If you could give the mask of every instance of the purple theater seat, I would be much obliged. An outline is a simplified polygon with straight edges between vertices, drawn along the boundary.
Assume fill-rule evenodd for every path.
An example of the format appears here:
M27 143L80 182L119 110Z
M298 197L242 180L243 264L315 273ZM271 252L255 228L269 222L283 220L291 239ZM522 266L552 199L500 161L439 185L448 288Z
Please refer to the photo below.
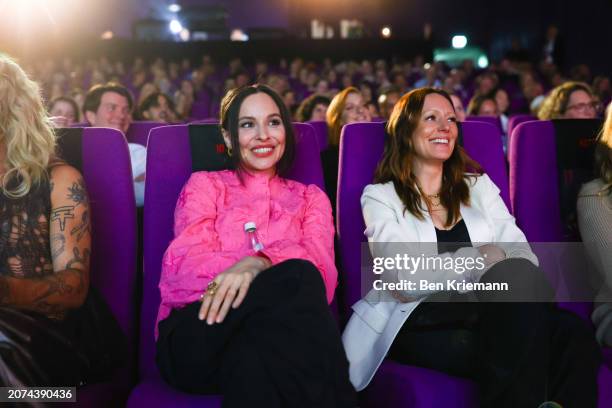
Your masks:
M366 241L363 233L365 229L360 204L360 198L365 186L373 182L374 171L384 151L385 130L384 123L372 123L349 124L343 128L340 144L339 177L337 199L337 225L344 276L344 298L346 302L341 309L346 317L350 311L350 306L362 298L361 283L361 258L362 242ZM468 407L477 405L477 390L475 384L464 379L454 378L445 374L421 368L401 365L387 360L378 371L372 383L364 392L364 401L370 401L369 406L400 406L421 407L444 406ZM495 128L490 124L475 122L461 124L463 143L466 150L474 160L478 161L495 182L500 182L499 187L503 195L508 196L508 185L505 170L505 162L500 138L496 136ZM385 403L381 404L381 398Z
M164 407L168 406L195 407L221 407L221 396L189 395L173 389L165 384L161 379L155 363L154 327L160 302L160 296L158 288L163 254L173 237L174 211L179 193L192 172L192 160L190 136L190 127L195 132L200 128L210 128L216 125L176 125L153 129L149 137L144 216L144 258L143 299L141 312L139 370L141 382L133 391L128 402L128 407ZM312 127L305 124L295 125L297 139L296 158L293 168L289 172L288 177L307 184L315 184L322 188L324 184L318 147Z
M500 190L500 194L508 209L510 209L509 181L502 140L499 136L498 130L491 124L477 121L465 122L460 124L463 136L463 146L470 157L479 163L483 169Z
M200 119L208 118L210 115L210 100L195 100L192 105L189 117Z
M134 295L136 288L136 267L137 235L135 202L128 146L122 133L114 129L102 128L86 128L82 129L63 129L60 135L59 145L65 159L76 167L81 169L89 193L91 212L92 238L91 267L90 271L92 285L98 289L105 299L127 338L129 358L125 367L116 372L113 380L106 383L91 384L77 388L77 406L95 407L119 406L124 404L134 381L135 349L137 328L136 323L136 305L134 301ZM75 150L79 139L82 144L80 154Z
M327 149L328 145L328 129L326 121L307 121L308 124L312 125L316 133L318 143L320 151Z
M165 126L166 124L161 122L151 121L133 121L130 125L127 131L126 138L129 143L136 143L141 145L146 146L149 133L151 129L161 126Z
M564 242L574 239L567 235L563 225L559 184L556 131L554 121L529 121L519 125L515 130L509 150L510 170L510 195L517 223L530 242ZM576 277L560 276L553 284L561 294L571 300L576 289L582 287L584 282L576 281ZM575 313L590 323L591 303L582 301L559 302L559 306ZM561 120L556 122L557 128L562 129L567 126L585 125L589 128L596 129L602 124L599 120ZM604 362L612 368L612 353L607 348L604 352ZM596 136L597 131L590 131L588 135L577 134L592 139ZM582 151L576 147L573 152Z
M500 133L503 133L501 122L499 117L481 116L466 116L466 121L470 122L474 121L477 122L481 122L488 123L496 127Z
M530 121L538 120L538 118L532 115L528 114L517 114L515 115L511 115L508 120L508 130L507 128L508 135L508 139L509 137L508 143L510 143L510 139L513 131L518 125L525 122Z

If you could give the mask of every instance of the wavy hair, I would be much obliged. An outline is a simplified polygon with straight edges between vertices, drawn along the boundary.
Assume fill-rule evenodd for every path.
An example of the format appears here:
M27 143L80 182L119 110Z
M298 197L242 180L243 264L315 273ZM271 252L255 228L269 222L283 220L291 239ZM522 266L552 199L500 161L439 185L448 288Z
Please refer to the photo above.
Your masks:
M418 126L426 96L432 94L438 94L447 99L451 107L453 106L450 96L443 90L431 88L418 88L402 96L394 108L388 121L386 129L389 136L386 142L383 156L375 172L375 183L382 183L393 182L396 192L402 201L407 211L418 219L423 220L426 209L422 207L423 200L429 209L432 205L428 198L421 194L421 188L413 169L413 165L416 155L413 145L413 134ZM468 171L482 173L480 166L466 154L462 146L458 146L458 139L451 155L443 164L442 186L440 192L440 202L447 210L447 217L445 226L450 227L460 218L460 204L470 205L470 192L466 177Z
M608 192L608 194L612 193L612 103L610 103L607 108L606 119L599 137L595 152L595 162L597 171L604 184L604 188L603 190Z
M594 94L588 84L581 82L570 81L562 84L553 89L543 102L538 112L538 118L541 120L549 120L562 118L566 112L571 94L576 91L581 90L585 92L593 98L594 98Z
M41 96L38 84L30 79L18 64L12 59L6 55L0 54L0 146L5 148L4 166L6 171L0 178L3 194L10 198L20 198L26 196L32 188L48 178L47 168L54 157L56 138Z
M352 93L361 94L361 92L356 88L351 86L344 89L334 96L327 110L326 117L328 128L328 137L329 145L334 146L338 146L339 144L341 132L344 123L342 123L342 114L344 111L348 95Z

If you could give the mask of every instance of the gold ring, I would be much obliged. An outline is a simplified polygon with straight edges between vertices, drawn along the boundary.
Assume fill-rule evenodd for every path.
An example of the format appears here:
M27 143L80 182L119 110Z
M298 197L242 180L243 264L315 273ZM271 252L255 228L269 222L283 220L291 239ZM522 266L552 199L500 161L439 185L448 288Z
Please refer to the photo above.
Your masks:
M218 287L218 283L214 281L211 281L207 286L207 288L205 292L205 294L210 294L208 295L214 296Z

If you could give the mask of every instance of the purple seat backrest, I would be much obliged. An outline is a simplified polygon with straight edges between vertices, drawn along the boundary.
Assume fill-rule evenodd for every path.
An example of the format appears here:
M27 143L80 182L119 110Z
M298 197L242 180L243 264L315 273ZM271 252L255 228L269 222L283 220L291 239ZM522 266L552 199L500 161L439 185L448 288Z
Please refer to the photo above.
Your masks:
M362 297L361 288L360 261L361 243L365 241L364 231L365 227L362 216L360 201L363 190L367 184L373 183L374 172L384 150L385 124L378 122L357 123L344 126L341 134L336 218L343 269L345 274L344 313L354 303ZM490 124L474 122L462 124L463 144L470 157L480 163L486 173L499 185L502 197L508 197L508 182L501 140L496 134L495 128Z
M519 124L515 130L509 148L510 176L510 196L514 215L519 226L530 242L561 242L563 238L562 227L560 221L559 192L557 181L557 168L555 134L553 125L551 121L532 121Z
M530 121L538 120L538 118L532 115L528 114L518 114L514 115L511 115L508 120L508 137L510 138L512 134L512 131L520 124L525 122Z
M503 132L501 122L499 117L481 116L466 116L466 121L470 122L474 121L477 122L481 122L488 123L496 127L501 134Z
M506 160L503 149L502 140L499 136L498 130L492 125L488 123L474 121L461 123L463 135L463 146L472 159L476 160L500 190L500 194L508 209L510 209L509 178L506 164Z
M154 332L154 326L160 302L160 294L158 288L163 254L173 237L174 211L179 193L192 172L192 159L188 125L176 125L152 129L147 148L148 153L144 217L144 258L143 299L141 313L139 369L141 377L156 376ZM306 184L311 183L323 188L324 184L318 148L312 127L305 124L295 125L298 144L296 150L296 160L287 177L297 180Z
M219 122L219 118L204 118L206 119L201 119L190 121L189 120L188 124L218 124Z
M84 128L82 138L82 172L87 188L90 200L92 235L91 267L90 272L92 283L102 294L128 339L129 355L133 356L137 330L136 323L137 306L134 302L136 282L137 227L135 202L128 146L122 133L114 129L102 128ZM129 381L130 370L119 373L122 382Z
M198 119L202 119L210 117L210 100L197 100L193 102L190 113L190 117Z
M161 126L165 126L167 124L163 123L154 121L133 121L130 125L126 134L126 138L129 143L136 143L141 145L146 146L149 133L151 129Z
M305 122L313 126L316 133L318 143L320 151L327 149L328 145L328 129L326 121L309 121Z

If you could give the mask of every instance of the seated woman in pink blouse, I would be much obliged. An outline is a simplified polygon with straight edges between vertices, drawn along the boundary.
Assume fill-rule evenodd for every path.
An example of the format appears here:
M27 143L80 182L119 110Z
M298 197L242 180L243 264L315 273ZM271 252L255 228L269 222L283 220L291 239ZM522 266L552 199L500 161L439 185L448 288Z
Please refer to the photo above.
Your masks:
M327 304L332 301L337 279L333 250L334 233L330 202L318 187L305 185L282 177L294 158L295 140L289 113L278 95L267 86L256 85L230 90L221 103L221 128L235 171L194 172L179 196L175 212L175 236L164 256L160 283L161 301L158 317L157 364L165 380L183 391L202 394L223 393L225 407L263 406L270 407L351 407L356 405L354 390L348 379L348 365L335 322ZM246 223L255 223L257 236L264 249L254 248L245 231Z

